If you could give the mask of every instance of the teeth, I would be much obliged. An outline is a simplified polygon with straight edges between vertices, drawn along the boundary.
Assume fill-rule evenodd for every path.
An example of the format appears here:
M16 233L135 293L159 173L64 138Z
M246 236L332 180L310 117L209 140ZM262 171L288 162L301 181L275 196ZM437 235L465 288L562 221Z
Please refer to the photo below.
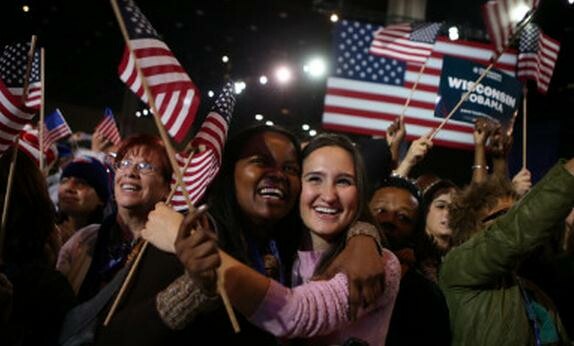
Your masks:
M123 190L127 190L134 191L138 189L139 188L135 185L129 184L122 184L121 187Z
M270 197L281 198L281 200L284 196L284 194L282 190L275 188L263 188L258 191L260 193L259 194Z
M337 213L337 209L325 207L315 207L314 210L320 213L330 214L334 214Z

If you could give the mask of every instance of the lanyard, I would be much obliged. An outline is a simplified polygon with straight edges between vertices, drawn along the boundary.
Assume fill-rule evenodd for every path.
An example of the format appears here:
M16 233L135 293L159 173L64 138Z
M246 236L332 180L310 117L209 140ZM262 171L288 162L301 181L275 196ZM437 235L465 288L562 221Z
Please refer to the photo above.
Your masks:
M537 346L541 346L542 344L540 334L540 328L536 319L536 316L532 308L532 301L529 296L524 287L521 280L517 277L519 287L526 307L528 317L533 327Z

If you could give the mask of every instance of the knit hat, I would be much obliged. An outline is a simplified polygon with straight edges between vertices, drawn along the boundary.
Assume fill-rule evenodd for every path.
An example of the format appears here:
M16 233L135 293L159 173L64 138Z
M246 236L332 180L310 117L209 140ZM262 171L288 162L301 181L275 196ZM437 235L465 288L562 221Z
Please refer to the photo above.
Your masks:
M86 183L94 189L101 200L106 203L110 195L111 188L110 187L110 177L102 163L94 158L86 156L81 156L76 158L71 162L65 166L61 176L62 178L69 177L75 177L80 178L86 181Z

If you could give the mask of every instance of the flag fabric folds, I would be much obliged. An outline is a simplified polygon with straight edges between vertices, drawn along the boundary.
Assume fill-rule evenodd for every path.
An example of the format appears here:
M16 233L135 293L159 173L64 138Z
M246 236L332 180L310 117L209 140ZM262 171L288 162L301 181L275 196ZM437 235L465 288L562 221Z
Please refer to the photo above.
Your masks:
M518 70L517 74L519 78L524 80L529 79L536 81L537 87L540 92L545 94L548 90L560 48L560 43L544 34L536 24L531 23L522 31L519 45L518 66Z
M419 67L402 61L373 55L369 53L370 44L378 27L370 24L347 21L340 21L335 28L334 46L335 50L333 74L328 78L323 118L323 127L330 130L370 135L384 135L386 129L401 113L405 102L418 76ZM435 107L439 97L438 92L444 54L466 59L479 63L488 64L493 53L490 45L460 40L451 41L447 38L439 36L427 62L425 70L412 97L410 105L405 112L405 120L408 130L407 139L416 139L442 123L443 117L435 117ZM451 120L437 135L433 141L437 145L469 149L473 147L472 124ZM494 67L510 75L514 75L517 58L515 53L504 53Z
M369 51L372 54L405 61L417 65L423 65L430 55L438 33L442 25L441 23L425 23L419 24L403 23L388 26L380 29L375 32Z
M216 100L213 108L207 116L201 126L192 143L192 147L197 149L195 153L183 175L183 180L189 195L193 204L200 200L204 195L209 185L216 176L221 165L223 148L226 140L229 126L235 103L235 101L232 83L228 83ZM187 205L181 187L178 186L176 192L171 201L173 208L179 211L187 209ZM179 167L183 169L189 157L190 153L177 153L176 157ZM175 185L175 179L171 182Z
M35 162L38 167L40 164L40 154L39 141L38 130L29 128L31 129L24 129L18 141L18 147ZM44 150L44 162L46 167L50 167L58 158L58 153L57 149L55 145L48 146Z
M94 134L100 134L104 137L111 141L114 145L118 145L121 141L121 137L113 114L110 108L106 107L104 111L104 116L101 122L96 126L94 130Z
M40 106L40 98L41 90L39 68L39 55L35 53L29 80L29 91L27 99L23 102L22 97L27 63L28 57L27 56L30 44L22 44L8 45L4 47L0 55L0 155L2 155L15 140L25 125L32 120L35 112Z
M148 87L162 123L171 137L180 142L184 139L194 120L200 101L200 95L198 90L169 48L161 39L151 24L132 0L119 0L119 5L129 36L129 45L125 48L123 57L118 69L121 80L146 103L150 104L144 89L144 80ZM138 73L138 67L141 74Z
M520 13L521 9L535 10L538 6L539 0L490 0L483 5L482 10L482 14L485 25L490 38L494 45L497 52L502 52L504 48L509 44L509 41L517 29L517 24L524 18L518 18L514 19L516 13L527 15L527 13Z
M72 132L70 128L59 109L56 109L54 112L44 119L44 124L45 128L43 142L43 147L46 148L50 147L52 144L60 139L72 134Z

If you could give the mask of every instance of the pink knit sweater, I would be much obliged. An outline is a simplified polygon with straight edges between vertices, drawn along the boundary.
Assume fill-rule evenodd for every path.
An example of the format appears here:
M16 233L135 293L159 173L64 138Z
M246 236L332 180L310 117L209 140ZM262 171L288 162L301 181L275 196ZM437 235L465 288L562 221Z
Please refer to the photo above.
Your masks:
M286 288L276 281L272 281L264 299L250 319L252 323L277 336L288 338L307 338L309 344L318 345L342 344L351 336L365 341L370 345L384 345L392 312L399 287L400 279L400 265L396 257L389 250L384 250L384 256L386 260L385 271L385 290L375 305L366 310L359 311L358 319L354 322L350 322L347 317L349 293L346 274L339 273L328 281L310 281L314 269L321 257L320 253L309 251L300 251L294 267L294 282L303 282L303 284L292 289Z

